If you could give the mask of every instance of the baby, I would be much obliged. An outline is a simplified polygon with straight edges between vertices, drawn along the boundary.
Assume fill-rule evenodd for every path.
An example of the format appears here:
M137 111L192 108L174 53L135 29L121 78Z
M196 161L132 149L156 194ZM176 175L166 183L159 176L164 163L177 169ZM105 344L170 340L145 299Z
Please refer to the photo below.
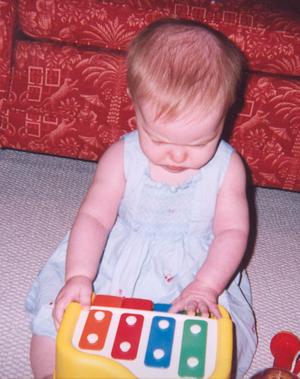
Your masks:
M72 300L89 307L92 292L122 296L147 298L157 302L172 303L171 312L185 310L190 313L200 312L204 317L211 313L220 318L217 303L224 305L230 313L235 326L235 377L242 378L251 363L256 346L255 322L251 306L251 295L247 274L239 269L247 244L249 226L247 201L245 191L245 170L240 157L221 137L226 116L235 100L243 69L243 59L238 50L222 35L201 24L188 21L170 19L157 21L147 27L135 38L130 47L127 60L128 74L128 92L132 100L136 114L137 130L126 135L119 141L110 146L99 161L93 182L82 204L70 233L62 242L35 281L27 299L27 308L32 317L31 363L35 378L51 377L55 363L55 335L66 307Z

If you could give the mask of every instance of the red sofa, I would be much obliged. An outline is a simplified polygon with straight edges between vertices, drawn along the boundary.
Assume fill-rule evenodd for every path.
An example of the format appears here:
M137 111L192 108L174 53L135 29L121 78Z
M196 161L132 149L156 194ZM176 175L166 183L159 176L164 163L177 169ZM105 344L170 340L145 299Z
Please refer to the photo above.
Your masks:
M242 106L233 120L233 128L228 136L229 140L245 159L255 185L300 191L300 13L298 0L227 0L220 1L198 0L117 0L111 1L87 0L0 0L0 109L1 113L0 136L0 147L11 148L90 160L97 160L106 147L127 131L135 128L134 110L126 93L125 57L128 44L138 30L153 20L163 17L178 17L199 20L223 32L241 48L249 62L249 78Z

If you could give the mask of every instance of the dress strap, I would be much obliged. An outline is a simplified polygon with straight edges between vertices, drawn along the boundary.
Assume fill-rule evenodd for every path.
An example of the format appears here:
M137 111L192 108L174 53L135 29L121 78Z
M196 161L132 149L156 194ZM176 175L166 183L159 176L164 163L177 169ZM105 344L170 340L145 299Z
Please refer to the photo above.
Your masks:
M234 150L229 144L224 141L220 141L218 148L214 156L209 163L200 169L201 173L201 180L197 184L195 191L194 204L190 217L191 223L191 227L193 228L197 225L203 232L203 228L207 229L208 235L212 228L213 218L214 218L216 202L218 194L229 166L230 159Z
M234 150L229 144L222 140L221 140L219 144L216 152L214 156L201 170L204 177L205 182L213 189L214 189L213 193L218 192L221 187L228 168L231 157Z
M228 169L229 164L232 154L234 151L233 147L229 144L223 140L221 140L214 158L216 159L215 164L219 165L218 180L218 189L220 189L222 185L225 176Z
M140 147L138 137L138 131L134 131L124 135L122 138L124 139L124 169L126 181L126 187L130 190L135 187L140 180L143 175L147 170L148 162Z

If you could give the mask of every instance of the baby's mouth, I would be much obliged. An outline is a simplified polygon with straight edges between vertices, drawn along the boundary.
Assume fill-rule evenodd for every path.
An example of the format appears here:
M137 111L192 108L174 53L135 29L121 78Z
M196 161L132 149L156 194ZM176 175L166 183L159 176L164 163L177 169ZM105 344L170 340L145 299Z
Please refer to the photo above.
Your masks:
M177 173L187 170L187 168L185 167L177 166L169 165L165 165L162 167L168 171L172 172Z

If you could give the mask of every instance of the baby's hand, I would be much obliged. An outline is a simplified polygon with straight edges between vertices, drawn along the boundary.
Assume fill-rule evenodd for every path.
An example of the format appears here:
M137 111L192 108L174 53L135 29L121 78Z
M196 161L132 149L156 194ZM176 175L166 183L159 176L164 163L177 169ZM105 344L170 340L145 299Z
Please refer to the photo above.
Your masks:
M92 288L92 281L88 277L82 276L74 276L67 280L64 286L60 291L55 301L52 315L53 315L55 325L57 329L58 329L63 317L64 312L68 304L73 301L80 303L84 307L89 307L91 302Z
M220 318L221 314L218 308L217 303L218 293L214 289L207 287L203 286L199 280L195 280L187 286L178 297L174 300L172 305L169 311L175 313L184 310L190 315L194 315L199 312L203 317L209 317L209 313L212 313L215 317Z

